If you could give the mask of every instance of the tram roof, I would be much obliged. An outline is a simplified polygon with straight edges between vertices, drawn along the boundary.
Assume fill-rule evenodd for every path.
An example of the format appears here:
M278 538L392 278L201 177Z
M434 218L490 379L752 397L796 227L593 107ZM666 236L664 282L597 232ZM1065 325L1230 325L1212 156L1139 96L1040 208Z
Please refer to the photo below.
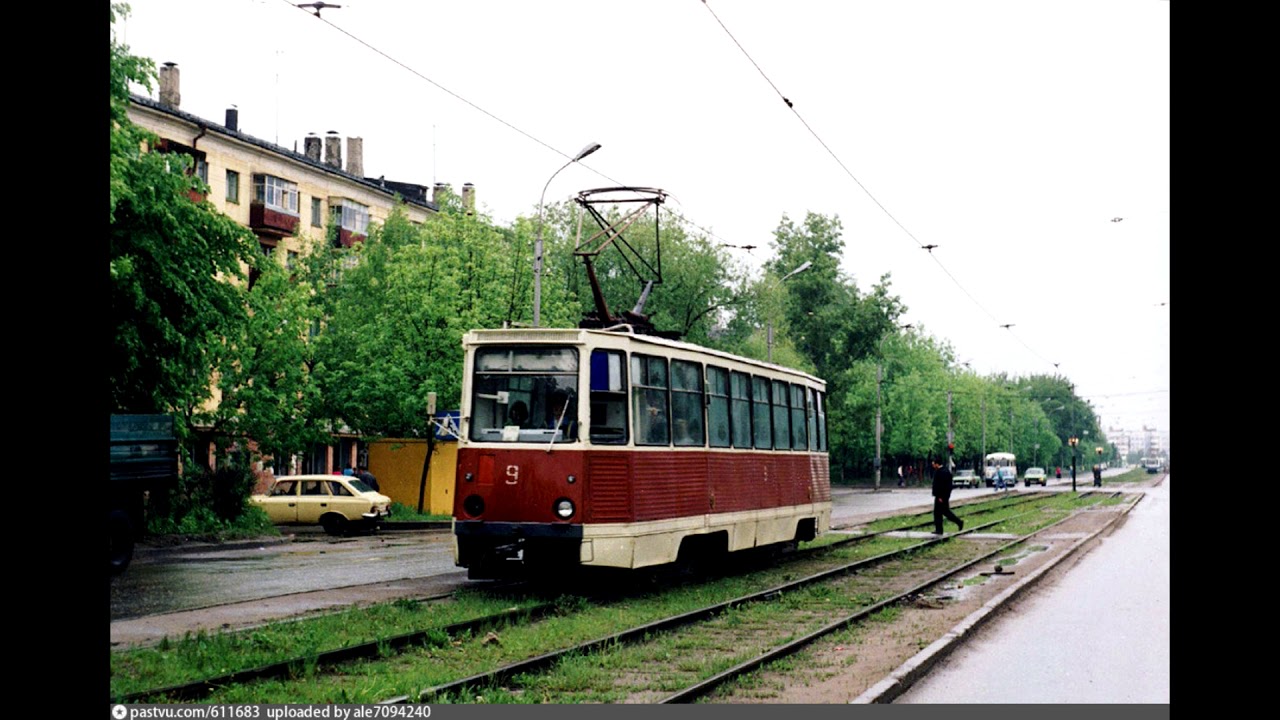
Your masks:
M490 344L561 343L588 344L592 338L597 338L656 346L728 360L769 370L802 377L825 386L825 380L800 370L701 346L696 344L649 335L597 329L569 328L516 328L512 329L478 329L469 331L463 338L464 344Z

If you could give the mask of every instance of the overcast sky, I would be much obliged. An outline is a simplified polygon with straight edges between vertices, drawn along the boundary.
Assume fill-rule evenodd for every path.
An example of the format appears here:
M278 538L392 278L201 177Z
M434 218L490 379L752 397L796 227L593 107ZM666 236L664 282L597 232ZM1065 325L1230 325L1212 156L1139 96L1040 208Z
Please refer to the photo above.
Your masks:
M620 185L659 187L671 194L667 207L719 242L757 250L729 250L750 268L759 268L782 216L800 221L808 211L840 217L845 235L844 270L864 291L887 272L910 322L950 344L977 373L1064 374L1098 411L1105 426L1169 428L1169 2L1162 0L792 0L784 3L759 0L453 0L342 0L318 17L287 0L134 0L121 37L137 55L179 64L182 110L221 123L229 106L237 106L241 131L292 149L309 133L363 137L365 175L421 184L475 184L479 209L504 225L520 214L534 216L547 178L589 142L603 149L555 177L546 201L563 201L583 189Z

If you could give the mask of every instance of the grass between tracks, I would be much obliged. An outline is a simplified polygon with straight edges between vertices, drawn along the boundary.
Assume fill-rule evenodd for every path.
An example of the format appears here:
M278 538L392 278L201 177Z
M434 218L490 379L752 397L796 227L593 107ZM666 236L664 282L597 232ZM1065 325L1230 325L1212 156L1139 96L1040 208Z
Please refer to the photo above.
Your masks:
M446 637L443 632L428 638L421 648L377 660L356 662L322 674L313 661L295 669L293 679L244 684L218 691L208 700L223 703L369 703L400 695L416 696L421 689L442 684L546 652L550 648L568 647L658 619L758 591L806 575L830 561L812 560L787 563L742 575L673 587L656 587L622 601L601 604L576 596L562 597L562 612L540 622L499 628L483 637ZM199 633L165 641L157 647L112 652L111 660L111 690L114 695L194 681L279 661L489 615L512 607L526 607L546 600L549 595L507 595L468 589L452 600L432 603L401 601L237 632ZM999 522L983 531L1021 534L1048 524L1102 497L1059 494L1016 506L1002 498L964 507L958 511L968 522ZM595 657L563 664L567 671L551 681L587 702L610 702L604 679L610 670ZM919 541L905 538L882 537L835 550L839 557L851 560L875 556ZM456 702L541 702L541 691L516 695L501 693L452 700ZM786 605L768 610L756 621L776 624L780 634L790 631ZM918 514L879 522L890 527L906 527L932 517ZM742 613L731 613L726 622L747 621ZM824 543L842 537L832 534L819 540Z

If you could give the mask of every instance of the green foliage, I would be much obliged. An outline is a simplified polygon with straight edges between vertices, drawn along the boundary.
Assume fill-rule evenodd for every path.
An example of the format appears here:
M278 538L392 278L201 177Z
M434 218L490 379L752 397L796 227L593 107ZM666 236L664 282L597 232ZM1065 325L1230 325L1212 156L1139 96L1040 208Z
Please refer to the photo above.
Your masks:
M311 371L314 353L309 340L310 329L318 322L320 308L311 302L310 287L293 279L289 270L276 261L265 262L247 295L248 315L245 322L231 329L221 340L219 353L223 360L218 378L221 399L215 411L198 417L217 430L220 436L253 438L259 454L267 458L282 457L304 450L310 443L323 441L328 435L316 419L315 410L320 401L320 390Z
M393 502L391 508L391 513L386 522L417 522L448 521L452 519L451 515L424 513L417 512L416 508L408 506L398 502Z
M249 505L248 499L256 482L256 476L246 464L231 461L222 463L215 472L204 469L187 470L174 487L168 488L153 496L154 511L149 519L149 531L156 534L177 534L193 536L223 536L246 534L269 534L274 532L273 526L260 509Z
M367 240L351 250L328 248L314 254L309 275L324 314L324 325L315 339L315 376L322 402L320 414L365 436L423 436L427 431L426 415L427 393L436 391L440 408L457 407L460 401L463 333L475 328L500 327L511 315L510 288L517 256L513 235L499 231L482 218L452 213L432 216L422 227L412 225L398 209L382 227L371 227Z
M210 394L212 372L220 365L219 341L246 320L241 268L257 266L260 256L253 235L201 198L209 188L190 171L189 157L152 151L157 138L128 121L128 84L135 81L148 86L154 77L154 63L134 56L113 38L111 43L110 196L108 251L110 277L110 334L112 342L107 369L113 410L123 412L177 412L189 419ZM127 5L112 5L112 20L127 15Z

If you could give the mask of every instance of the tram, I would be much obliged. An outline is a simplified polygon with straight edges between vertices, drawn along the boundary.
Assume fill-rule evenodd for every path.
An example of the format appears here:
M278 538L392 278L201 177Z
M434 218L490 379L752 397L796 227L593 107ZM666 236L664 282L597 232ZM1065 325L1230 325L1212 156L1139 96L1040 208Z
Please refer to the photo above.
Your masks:
M1015 486L1018 472L1016 457L1013 453L1005 452L994 452L986 455L984 459L984 481L987 487L992 487L995 482L995 476L998 470L1008 486Z
M662 283L658 212L667 192L658 188L618 187L583 190L575 200L601 229L584 242L581 221L574 255L582 260L596 307L574 328L474 329L463 337L464 359L453 528L455 562L473 578L497 578L538 569L604 568L637 569L685 561L708 561L736 552L812 540L830 528L831 502L824 381L802 372L680 341L674 333L657 330L642 311L652 289ZM593 265L606 249L619 252L643 289L632 310L611 311ZM623 235L649 208L654 210L652 256L645 255ZM601 211L607 206L635 208L616 215Z
M627 324L617 328L475 330L466 334L453 530L455 562L473 578L498 578L537 568L601 567L635 569L812 539L829 529L831 510L824 381L801 372L664 337L640 333Z

